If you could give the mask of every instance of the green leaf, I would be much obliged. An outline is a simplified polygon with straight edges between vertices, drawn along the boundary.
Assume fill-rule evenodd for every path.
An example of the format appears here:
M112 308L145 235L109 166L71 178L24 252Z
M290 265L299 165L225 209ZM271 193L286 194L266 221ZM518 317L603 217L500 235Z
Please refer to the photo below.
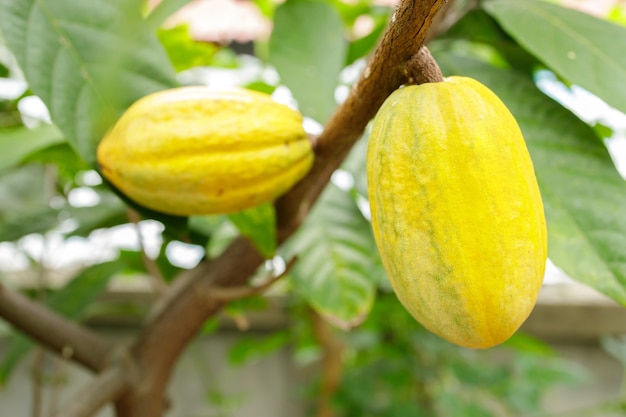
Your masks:
M274 256L277 244L276 231L276 219L274 207L271 203L265 203L255 207L235 213L229 214L228 217L233 224L237 227L241 234L251 240L263 256L269 259Z
M513 72L501 70L478 62L459 58L449 54L438 54L436 59L446 70L475 78L493 90L509 108L516 118L522 130L531 154L541 191L548 224L549 258L571 277L588 285L611 297L626 306L626 208L626 184L617 171L607 150L591 128L557 103L539 91L530 79Z
M607 19L623 26L626 26L626 10L623 6L615 5L607 17Z
M478 417L495 417L495 414L487 407L479 402L481 401L475 397L466 398L458 393L453 393L443 391L445 392L440 393L438 399L438 404L444 415L455 416Z
M44 304L49 308L59 314L71 319L77 319L80 315L106 288L111 277L123 268L124 264L120 262L110 262L92 266L85 269L76 276L64 287L50 296ZM34 345L30 339L18 333L14 333L0 362L0 383L5 382L16 364L27 354Z
M70 281L60 290L51 295L45 303L48 307L60 314L68 318L77 319L82 312L105 290L111 277L125 266L125 263L113 261L91 266L83 270Z
M268 17L266 18L272 19L276 7L276 3L274 1L270 0L253 0L253 2L257 7L263 16Z
M0 386L4 385L8 380L13 369L30 350L33 346L33 342L24 335L17 333L11 333L6 343L7 344L5 352L0 361Z
M265 83L267 82L261 81L254 81L252 82L247 84L243 86L245 88L251 90L262 92L267 94L271 94L275 91L276 87L276 86Z
M605 336L600 339L600 343L603 349L613 357L619 361L622 365L626 365L626 335L620 335L616 336Z
M219 330L220 326L220 321L218 317L214 316L212 316L205 321L199 333L203 336L213 334Z
M76 176L80 172L91 169L91 167L81 158L76 153L73 147L67 141L46 147L31 154L24 160L24 164L28 164L35 163L44 165L53 163L56 167L56 172L58 176L58 181L59 186L64 186L68 184L74 185Z
M249 337L243 338L235 343L230 349L228 353L228 358L231 365L241 366L253 359L269 355L284 347L290 341L290 334L286 331L279 331L261 339L257 337Z
M41 207L43 208L14 213L10 217L4 218L0 224L0 242L5 241L15 241L29 234L38 233L43 234L51 230L57 226L59 222L59 212L51 208Z
M604 139L613 137L614 133L615 133L613 129L612 128L601 123L597 122L592 127L598 136L599 138L603 138Z
M233 317L240 316L244 316L251 312L267 311L268 307L268 299L262 295L253 295L255 296L246 297L234 300L228 303L223 310L226 315Z
M350 196L330 183L311 213L288 246L289 257L296 255L298 259L290 274L294 288L312 307L334 324L341 328L350 328L359 324L366 318L372 306L375 296L375 285L378 278L371 273L375 265L376 251L369 223L364 219Z
M154 30L160 27L167 19L169 17L185 5L191 1L189 0L163 0L157 5L147 17L146 20L149 28Z
M504 40L508 37L491 16L481 9L473 9L468 12L438 39L445 39L452 38L457 39L461 38L476 42L489 43L500 40Z
M626 50L626 28L616 25L581 12L537 0L516 1L504 0L491 0L484 3L485 8L517 42L541 60L550 68L563 77L595 94L612 106L626 113L626 89L615 86L626 85L626 54L619 52Z
M347 45L344 36L344 27L341 17L333 7L326 3L307 0L289 0L276 9L274 27L269 46L269 62L278 70L282 84L288 86L298 103L300 110L304 115L312 118L323 124L330 117L336 106L334 93L339 81L339 75L345 63Z
M517 332L501 346L519 351L524 353L547 357L556 355L555 354L554 350L548 345L542 341L532 336L519 332Z
M217 216L217 218L222 220L224 220L217 224L212 234L211 235L206 247L206 252L209 257L216 257L223 252L230 243L239 236L240 232L232 222L224 216Z
M31 164L9 171L0 177L0 216L4 217L16 212L29 210L47 205L44 197L45 191L45 169L43 166Z
M220 226L225 220L225 216L221 215L197 215L193 216L189 216L188 221L188 229L196 233L209 237L213 235L218 230Z
M511 66L521 71L531 72L536 67L538 62L536 58L521 47L502 29L495 19L481 9L473 9L466 14L442 36L435 40L431 48L437 48L438 44L447 51L472 53L476 55L483 55L487 61L492 61L493 65L500 66L506 66L501 62L502 58ZM486 50L480 45L490 45L492 50ZM495 51L498 55L494 56Z
M158 34L159 40L164 47L177 73L197 66L206 66L212 63L213 57L218 50L218 47L210 43L198 42L191 38L188 25L181 25L168 29L159 29Z
M373 13L369 15L373 18L374 29L369 34L350 43L347 55L346 65L349 65L353 63L358 59L364 57L370 53L377 44L387 26L390 12L391 13L390 9L385 8L383 13Z
M25 127L21 127L12 129L0 129L0 173L5 170L21 163L29 156L36 151L64 142L63 135L55 126L43 125L34 129L29 129Z
M44 167L36 165L28 165L9 171L0 178L0 241L11 241L16 240L29 233L41 233L49 230L58 224L58 212L50 207L45 198L47 188L45 183L46 173Z
M81 156L91 164L95 164L95 148L105 132L131 103L150 93L176 85L173 70L155 35L141 17L141 0L95 0L87 2L77 2L73 0L0 0L0 25L8 46L17 59L33 92L41 98L50 110L52 119Z
M78 222L78 227L69 234L72 236L81 236L86 237L93 231L97 229L113 227L121 224L128 223L128 213L127 208L115 195L108 191L104 192L96 189L100 198L100 202L96 206L90 207L65 207L63 210L69 213L70 217Z

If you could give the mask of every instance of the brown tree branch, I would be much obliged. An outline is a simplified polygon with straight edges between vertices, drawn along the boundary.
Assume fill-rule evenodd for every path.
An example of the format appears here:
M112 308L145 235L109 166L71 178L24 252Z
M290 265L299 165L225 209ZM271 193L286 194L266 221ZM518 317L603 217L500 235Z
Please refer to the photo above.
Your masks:
M108 343L94 333L61 316L40 304L18 293L0 285L0 316L16 329L30 337L45 347L66 359L70 359L95 372L101 371L106 365L107 356L110 347Z
M140 373L139 384L116 401L116 409L118 416L153 417L162 415L167 408L167 402L164 395L172 369L179 355L195 335L206 319L219 311L225 302L213 300L207 303L207 297L215 287L236 287L244 285L265 260L245 237L235 239L220 256L211 262L203 261L194 269L186 272L175 280L164 297L159 301L134 346L133 351Z
M276 205L278 218L279 238L283 240L292 233L298 226L327 183L334 171L345 158L353 145L362 134L368 123L374 116L386 98L401 85L407 82L406 67L417 62L411 60L420 50L435 16L445 2L444 0L404 0L397 7L390 24L367 66L346 100L335 113L316 142L316 157L312 170L293 189L278 200ZM434 74L430 73L423 73L413 81L419 83L440 81L440 72ZM429 55L421 55L425 59L433 59ZM432 67L426 64L424 68Z
M406 78L406 83L418 85L427 82L440 82L444 79L440 69L427 47L423 46L416 54L412 56L408 64L403 71ZM425 80L425 74L427 74L427 79Z
M76 394L67 407L66 407L54 417L88 417L92 416L102 407L111 401L112 398L117 398L127 388L131 381L128 370L120 361L107 368L86 386Z

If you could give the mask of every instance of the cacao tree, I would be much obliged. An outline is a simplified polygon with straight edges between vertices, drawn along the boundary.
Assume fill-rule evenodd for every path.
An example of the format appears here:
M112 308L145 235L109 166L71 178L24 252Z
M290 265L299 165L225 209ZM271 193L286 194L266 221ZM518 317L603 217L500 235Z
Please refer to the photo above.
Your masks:
M0 0L0 43L8 53L0 55L0 76L24 80L24 90L11 99L0 99L0 240L17 249L27 236L55 236L65 242L124 224L133 224L139 232L151 220L161 225L161 250L150 257L145 247L85 263L66 284L45 295L13 289L0 282L0 316L15 332L1 367L3 380L35 343L93 372L93 380L58 415L69 417L90 416L110 402L120 417L165 415L167 408L166 390L177 359L206 323L230 303L259 295L279 280L289 280L289 296L297 300L325 354L318 415L332 415L331 397L342 397L346 413L355 412L355 391L348 389L354 374L346 374L346 387L340 388L341 348L329 334L331 327L347 330L347 339L387 315L397 324L411 317L388 306L395 305L371 231L365 168L368 124L388 96L403 85L436 82L442 74L473 77L495 92L517 119L532 158L547 219L549 259L571 277L626 305L626 189L617 167L616 142L625 129L600 117L590 119L572 109L563 98L582 88L603 100L615 115L626 110L626 58L626 35L624 10L616 7L605 20L541 0L491 0L479 1L403 0L393 8L364 1L347 4L338 1L289 0L279 5L259 0L254 3L273 24L271 36L254 44L259 68L275 70L279 79L264 77L262 71L241 86L276 94L285 86L308 124L315 159L309 172L275 201L226 215L170 215L137 204L96 173L100 170L96 156L100 141L133 103L149 94L182 86L194 67L229 65L228 47L189 40L186 28L163 28L164 21L188 1L164 0L152 9L142 1ZM105 291L112 277L131 271L149 275L155 299L131 344L115 344L80 323L81 314ZM358 409L364 415L420 415L425 410L435 413L431 399L424 395L394 410ZM165 253L169 243L184 242L202 250L202 259L188 268L178 265ZM49 111L49 122L32 125L20 111L19 103L37 96ZM416 354L408 339L390 330L390 339L407 349L389 363ZM371 27L366 35L355 36L356 21L366 15ZM74 204L72 197L88 188L94 204ZM556 101L545 88L545 79L560 87L562 94ZM444 344L433 343L438 352L446 352ZM42 268L51 260L33 259Z

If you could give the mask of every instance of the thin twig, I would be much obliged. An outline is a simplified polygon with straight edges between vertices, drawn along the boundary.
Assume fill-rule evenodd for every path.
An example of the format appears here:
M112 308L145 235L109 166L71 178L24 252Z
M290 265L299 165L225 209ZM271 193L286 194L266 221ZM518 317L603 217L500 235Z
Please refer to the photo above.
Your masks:
M49 416L56 414L58 409L59 409L60 397L62 395L63 385L61 382L63 377L63 373L67 371L68 361L62 359L62 358L55 357L53 360L51 373L53 377L54 381L51 387L47 403L48 407L47 408Z
M287 263L283 272L277 275L272 275L262 283L256 286L219 287L212 287L210 291L207 295L207 299L222 302L227 302L249 297L263 293L276 282L288 274L298 258L294 256Z
M149 280L154 292L157 296L161 295L166 291L168 286L156 262L148 256L145 250L144 237L140 225L141 218L138 212L131 208L127 208L127 215L129 219L133 224L138 238L140 252L142 259L142 261L148 273Z
M272 286L276 282L288 274L298 258L294 256L287 263L283 272L277 275L270 274L269 278L259 285L255 286L220 287L212 287L207 295L207 302L213 302L226 303L260 294L264 292ZM237 328L242 331L248 330L250 326L248 318L243 314L230 315L234 321Z
M41 347L37 347L34 351L31 376L32 382L32 417L41 417L43 409L43 379L45 357L46 353ZM47 277L48 273L46 265L46 255L49 250L49 240L47 236L44 236L44 249L37 261L37 270L36 291L35 300L41 303L45 301L46 295ZM55 171L50 169L48 165L46 168L46 178L47 182L45 187L46 201L50 200L56 181Z
M343 359L344 345L335 336L331 327L327 321L311 308L310 315L312 319L313 331L316 340L321 347L323 353L322 360L322 378L320 390L317 399L317 417L332 417L335 415L332 408L332 399L340 384L343 371Z
M33 354L32 371L31 375L32 385L32 417L39 417L42 415L43 393L43 369L45 357L45 351L41 348L37 348Z

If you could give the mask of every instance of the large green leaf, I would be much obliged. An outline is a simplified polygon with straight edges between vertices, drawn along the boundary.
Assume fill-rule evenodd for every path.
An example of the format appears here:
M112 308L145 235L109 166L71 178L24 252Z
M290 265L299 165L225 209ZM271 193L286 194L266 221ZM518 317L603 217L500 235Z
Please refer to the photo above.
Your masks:
M49 108L53 120L81 156L90 163L95 163L95 148L105 132L128 106L142 96L175 85L174 72L155 34L141 16L142 0L94 0L82 2L71 0L0 0L0 26L7 44L17 59L33 92L39 96Z
M520 125L532 156L543 199L548 222L549 258L573 278L587 284L626 305L626 206L626 184L617 171L606 148L590 127L577 118L569 111L540 92L530 79L512 71L500 70L480 62L461 58L450 54L438 54L436 58L445 72L470 76L482 82L494 91L510 109Z
M52 295L46 300L45 305L62 316L72 319L77 319L80 315L106 288L111 277L126 265L122 262L115 261L96 265L86 268L75 277L64 287ZM14 367L30 350L34 344L30 339L21 334L14 333L0 362L0 383L5 382Z
M11 129L0 129L0 172L18 164L33 153L41 149L63 142L64 140L63 136L55 126L44 125L34 129L22 127Z
M295 290L315 309L334 324L343 328L353 327L365 319L370 310L374 300L376 283L380 280L372 272L375 268L376 251L369 223L364 219L349 195L330 184L303 225L289 244L289 256L297 255L298 259L291 273L292 280Z
M514 1L508 0L490 0L484 3L485 8L517 42L566 79L592 92L617 109L626 112L626 89L615 87L626 85L626 44L626 28L617 25L580 12L537 0Z
M523 48L509 36L491 16L481 9L474 9L467 13L446 32L441 37L428 44L431 51L442 48L448 51L463 52L471 54L487 56L497 66L505 66L501 61L503 57L509 65L521 71L531 71L538 63L537 59ZM490 50L478 46L485 44L490 45L494 48ZM459 39L465 40L469 42L458 42Z
M336 107L334 93L339 81L339 74L345 63L347 44L344 38L344 27L341 17L335 9L327 3L308 0L289 0L276 9L273 31L269 46L269 60L275 67L280 75L281 83L288 87L298 102L301 113L324 124Z

